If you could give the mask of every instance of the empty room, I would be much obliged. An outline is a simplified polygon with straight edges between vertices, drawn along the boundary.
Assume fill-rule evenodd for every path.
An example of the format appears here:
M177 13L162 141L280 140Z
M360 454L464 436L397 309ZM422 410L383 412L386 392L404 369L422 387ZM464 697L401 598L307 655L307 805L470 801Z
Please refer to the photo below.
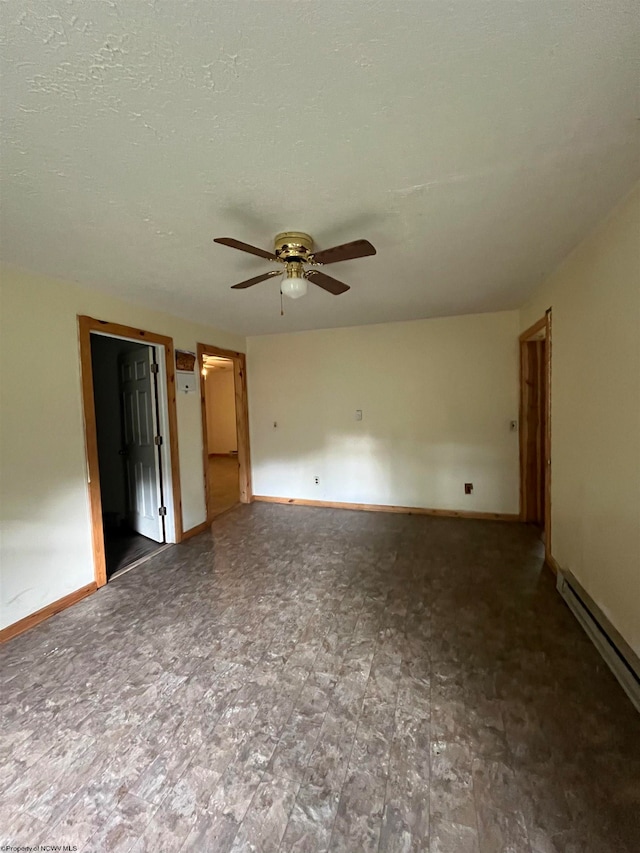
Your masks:
M7 0L0 5L0 757L0 845L3 849L127 853L638 853L640 845L640 11L635 0L304 0L126 0Z

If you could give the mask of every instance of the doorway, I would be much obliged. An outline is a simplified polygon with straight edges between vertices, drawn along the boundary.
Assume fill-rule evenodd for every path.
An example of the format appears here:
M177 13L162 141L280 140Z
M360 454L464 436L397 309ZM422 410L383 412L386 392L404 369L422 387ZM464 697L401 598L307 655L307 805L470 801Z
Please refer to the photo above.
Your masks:
M201 374L203 379L207 427L205 438L208 458L208 517L213 518L239 503L239 475L234 378L232 359L204 354Z
M171 339L131 328L79 316L82 382L95 574L98 587L181 538L179 476L177 465L177 439L174 384L173 347Z
M162 477L162 446L157 442L160 435L157 379L158 361L155 347L97 333L91 333L91 356L98 451L104 544L107 580L157 551L165 544L164 489Z
M198 362L201 374L201 397L203 440L203 458L208 522L240 503L249 503L251 498L250 463L249 449L245 354L224 350L211 346L198 344Z
M520 520L535 525L540 529L545 545L545 553L549 558L551 551L551 520L550 493L551 471L551 410L550 406L551 362L551 308L543 317L520 336Z

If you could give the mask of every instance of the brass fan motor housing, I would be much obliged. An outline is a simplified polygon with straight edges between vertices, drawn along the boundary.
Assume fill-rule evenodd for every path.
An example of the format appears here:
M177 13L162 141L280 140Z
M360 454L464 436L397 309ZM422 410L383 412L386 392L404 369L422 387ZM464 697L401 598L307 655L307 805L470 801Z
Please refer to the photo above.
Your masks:
M309 262L313 248L313 240L309 235L303 232L283 232L277 235L274 242L275 253L279 260L284 261L292 261L296 260L304 262Z

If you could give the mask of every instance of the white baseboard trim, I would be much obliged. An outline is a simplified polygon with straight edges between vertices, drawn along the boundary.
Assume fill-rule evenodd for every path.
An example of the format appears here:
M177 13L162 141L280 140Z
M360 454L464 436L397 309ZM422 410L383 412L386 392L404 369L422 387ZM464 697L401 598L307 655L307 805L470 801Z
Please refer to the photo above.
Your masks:
M609 667L636 709L640 712L640 662L634 652L570 572L559 569L557 573L557 589L568 606Z

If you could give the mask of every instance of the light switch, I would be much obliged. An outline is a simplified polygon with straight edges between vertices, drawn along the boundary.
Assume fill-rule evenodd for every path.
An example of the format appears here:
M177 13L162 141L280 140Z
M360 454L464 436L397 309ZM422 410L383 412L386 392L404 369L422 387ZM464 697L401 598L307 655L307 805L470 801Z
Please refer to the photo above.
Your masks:
M356 410L355 417L356 421L362 421L363 415L362 410L358 410L360 409Z

